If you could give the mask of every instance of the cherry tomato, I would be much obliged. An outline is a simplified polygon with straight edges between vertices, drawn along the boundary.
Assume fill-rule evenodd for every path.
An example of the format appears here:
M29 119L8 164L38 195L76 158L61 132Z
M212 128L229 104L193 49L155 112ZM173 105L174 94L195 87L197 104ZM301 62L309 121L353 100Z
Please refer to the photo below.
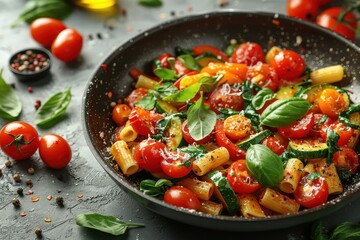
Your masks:
M165 158L161 163L161 168L165 174L173 178L180 178L184 177L190 173L192 169L192 160L188 160L190 156L189 155L179 151L175 152L165 151Z
M229 183L233 190L237 193L251 193L259 189L260 189L261 185L255 181L255 180L248 172L246 166L246 161L244 160L237 160L231 164L227 171L228 172L227 177L227 179Z
M175 59L174 65L175 73L179 76L183 76L183 75L188 73L192 71L192 70L187 68L181 60L177 58L178 59Z
M121 126L125 124L129 117L131 110L131 109L128 105L124 104L117 104L113 109L112 114L112 118L115 122L117 125Z
M210 107L212 110L218 114L220 113L219 109L225 109L227 108L238 111L242 110L244 105L244 101L242 97L242 92L240 86L241 85L230 85L226 83L225 83L213 91L210 96Z
M296 79L301 76L304 72L305 68L305 63L303 59L299 54L294 51L290 50L280 50L270 61L270 65L274 68L277 73L279 78L282 79L291 80Z
M161 69L162 68L166 68L171 69L171 65L169 61L169 58L174 58L174 56L172 54L168 53L165 53L161 54L158 58L158 59L160 62Z
M282 143L281 142L281 141L274 137L270 136L268 137L267 137L260 143L267 146L272 151L276 154L280 156L286 150L286 146Z
M228 60L228 57L224 52L217 48L213 46L207 45L198 45L200 46L195 46L192 50L195 56L199 56L204 54L206 53L210 53L216 57L216 58L220 59L225 62L229 61Z
M0 146L3 152L8 156L16 160L24 160L29 158L35 153L38 148L39 144L39 138L38 133L34 127L29 124L25 122L18 121L14 121L7 124L1 128L0 133Z
M251 120L239 114L236 115L233 115L226 118L224 122L224 129L226 136L235 141L245 138L249 136L250 136L251 128Z
M338 145L339 147L343 146L348 143L354 132L354 129L350 127L344 123L337 121L334 122L328 125L323 125L321 129L320 134L324 141L326 141L327 137L327 129L329 128L336 132L339 136Z
M358 25L356 16L354 13L350 12L345 15L343 21L339 23L338 19L339 15L344 13L348 10L338 7L333 7L326 9L322 12L319 15L316 20L316 23L321 26L331 30L351 40L354 40L356 35L356 30Z
M236 159L244 159L246 154L246 152L245 151L241 149L236 145L229 139L227 137L224 130L224 120L217 120L215 127L215 136L217 144L221 147L225 147L229 152L231 158Z
M357 169L359 166L359 159L358 155L353 149L346 147L342 147L342 151L338 151L334 153L333 160L335 166L344 168L352 174L356 173Z
M77 30L73 29L66 29L62 31L61 31L56 38L52 44L51 49L51 51L55 57L65 62L69 62L74 60L80 56L81 51L83 43L83 38L82 36Z
M156 124L160 119L164 118L164 116L160 114L150 111L148 111L144 109L139 107L134 107L130 113L129 118L130 123L133 128L138 134L148 136L146 135L154 134L156 131Z
M303 206L307 208L312 208L320 205L326 202L328 197L328 185L324 177L319 177L313 180L309 180L309 175L305 175L300 181L294 193L294 196L297 202L298 202Z
M201 206L200 202L194 193L190 190L189 189L182 186L173 186L166 191L164 195L164 201L169 204L179 207L181 207L191 209L198 210Z
M237 83L241 83L245 80L247 76L248 66L242 63L233 63L225 62L227 63L210 62L206 67L202 68L201 72L206 72L213 76L220 74L224 75L222 79L220 80L219 85L225 83L232 84Z
M62 137L56 134L46 134L41 137L39 144L39 151L40 157L45 164L51 168L56 169L61 169L67 166L71 159L72 155L72 151L67 141Z
M279 99L273 98L268 100L267 100L264 105L261 109L255 111L259 114L263 114L261 113L269 106L273 103L277 101Z
M323 114L319 113L314 113L314 125L309 134L309 136L316 137L321 137L320 131L321 133L321 129L324 125L328 126L335 121L331 118Z
M51 47L52 44L58 35L62 30L66 29L66 27L64 23L56 19L50 18L39 18L35 20L30 24L30 33L33 39L40 44L46 48Z
M279 127L278 130L281 135L286 138L302 138L306 136L310 132L314 125L314 115L312 112L308 112L307 114L300 119L296 121L288 126L283 127Z
M203 139L197 141L193 139L189 132L189 130L187 124L187 120L185 120L182 125L182 134L185 140L188 144L193 144L195 143L199 145L199 144L203 144L208 142L212 140L213 136L214 135L210 134Z
M304 20L311 21L315 20L315 18L319 10L319 2L316 0L288 0L287 3L287 14L292 17L298 18Z
M136 103L141 99L148 95L148 89L142 88L136 88L125 98L125 102L132 108L134 108Z
M143 74L138 68L132 68L129 73L132 78L137 81L140 75L144 75Z
M328 115L328 116L333 118L337 118L339 114L343 111L348 109L348 106L346 102L343 97L343 95L334 89L328 88L327 88L322 91L320 96L318 100L318 104L320 109L322 113Z
M162 142L156 141L153 139L146 139L136 145L134 152L134 158L141 168L151 172L158 172L162 170L161 167L161 163L165 158L166 145Z
M241 44L236 48L232 54L231 58L229 60L230 62L239 63L243 63L249 66L255 65L259 62L265 62L265 58L264 53L260 45L256 43L250 42L246 43Z
M264 88L269 88L274 92L276 92L278 88L279 82L277 74L274 68L272 67L268 64L260 62L257 63L257 64L251 67L249 67L247 74L247 80L248 78L251 82L256 84Z

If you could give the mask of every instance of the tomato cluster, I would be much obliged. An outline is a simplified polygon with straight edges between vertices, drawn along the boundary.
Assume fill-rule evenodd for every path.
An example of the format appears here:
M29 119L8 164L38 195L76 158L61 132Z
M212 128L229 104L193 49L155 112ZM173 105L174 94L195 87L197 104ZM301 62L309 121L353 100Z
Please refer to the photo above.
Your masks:
M70 162L72 154L70 146L64 138L56 134L44 134L39 140L39 135L36 129L31 125L25 122L19 121L15 121L7 124L0 129L0 147L5 154L15 160L24 160L29 159L38 149L39 151L40 157L47 166L54 169L62 169Z
M290 16L309 21L315 21L318 25L329 29L334 31L343 36L351 40L355 40L358 23L356 15L353 10L355 10L355 7L351 7L346 6L342 7L337 6L333 7L326 7L331 1L332 0L287 0L287 14ZM325 7L319 14L320 9L325 6Z

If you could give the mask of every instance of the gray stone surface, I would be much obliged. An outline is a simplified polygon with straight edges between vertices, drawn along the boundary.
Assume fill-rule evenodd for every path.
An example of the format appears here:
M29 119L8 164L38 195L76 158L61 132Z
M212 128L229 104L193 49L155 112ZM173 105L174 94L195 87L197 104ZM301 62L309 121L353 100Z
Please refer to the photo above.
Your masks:
M56 92L71 88L73 97L64 120L49 130L38 129L40 135L49 132L60 134L70 142L73 153L73 157L68 167L59 171L52 170L44 166L37 153L29 161L13 162L13 167L9 169L4 167L6 157L0 151L0 168L4 170L0 180L0 240L36 239L33 229L40 227L43 231L43 239L134 239L139 240L176 239L197 239L201 238L212 239L259 239L271 236L271 239L309 239L309 224L278 231L250 233L228 233L197 228L176 222L157 215L136 203L128 196L111 180L92 155L85 142L82 131L80 119L80 108L85 85L94 69L108 53L127 40L150 27L167 20L193 13L221 8L216 0L164 0L164 5L159 8L148 8L139 6L135 0L121 0L118 5L127 11L127 15L107 16L91 13L78 9L64 22L68 27L75 28L84 35L84 45L81 56L76 62L66 64L54 58L50 76L36 82L19 82L6 67L11 54L21 49L40 46L30 38L28 26L24 24L12 29L9 25L16 19L25 1L0 0L0 68L4 68L3 78L9 83L14 83L24 106L21 120L34 123L35 110L33 106L37 98L44 101ZM127 222L144 222L147 227L130 229L125 235L116 237L76 226L74 218L78 213L96 212L113 215ZM249 11L264 11L285 12L285 0L229 0L230 5L224 8L233 8ZM327 227L346 220L359 222L360 218L358 214L353 214L360 210L360 200L323 219ZM33 180L32 195L20 196L21 208L15 209L11 203L12 198L17 197L16 189L21 186L25 192L29 189L24 182L29 178ZM11 177L16 171L21 174L22 182L16 184ZM56 195L64 198L65 207L58 207L55 202ZM27 170L31 165L36 171L34 175L28 175ZM37 202L31 201L32 196L37 196L41 199ZM33 89L33 94L26 91L30 85ZM43 220L48 217L52 218L51 223ZM7 123L0 119L0 127ZM20 212L25 212L27 216L21 217ZM52 195L52 200L47 200L48 195ZM103 39L98 38L99 33Z

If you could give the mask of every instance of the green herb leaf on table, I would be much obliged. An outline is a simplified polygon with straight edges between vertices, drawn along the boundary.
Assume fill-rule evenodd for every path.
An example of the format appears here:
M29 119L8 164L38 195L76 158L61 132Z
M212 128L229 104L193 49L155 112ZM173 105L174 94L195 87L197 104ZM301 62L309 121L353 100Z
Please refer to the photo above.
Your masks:
M271 89L267 88L264 88L258 92L252 99L252 104L255 110L259 110L260 109L265 105L266 101L267 101L273 98L273 93Z
M121 235L125 233L128 227L143 227L144 225L145 224L131 223L126 223L113 216L102 215L97 213L91 213L87 214L83 214L77 215L76 220L77 225L88 228L90 228L107 233L117 236Z
M145 6L154 7L161 6L162 4L162 0L138 0L138 3L141 5Z
M316 240L355 240L360 239L360 224L353 223L349 222L344 222L337 225L331 232L330 236L326 234L325 233L324 228L321 221L317 221L312 225L311 234L311 239Z
M40 127L45 128L49 128L51 127L60 121L68 106L71 100L71 90L70 88L66 90L67 91L57 93L48 99L38 110L35 119L35 123Z
M141 191L150 196L156 197L159 196L163 196L168 188L172 186L173 186L173 184L170 180L166 179L160 179L156 181L152 179L145 179L140 182L140 191Z
M185 54L187 55L180 55L178 58L185 66L186 67L189 69L194 70L200 72L201 68L201 67L196 61L193 57L194 56L189 55Z
M0 69L0 116L6 119L11 119L9 120L17 119L19 116L22 110L22 104L18 96L15 92L11 86L6 83L2 76L3 69Z

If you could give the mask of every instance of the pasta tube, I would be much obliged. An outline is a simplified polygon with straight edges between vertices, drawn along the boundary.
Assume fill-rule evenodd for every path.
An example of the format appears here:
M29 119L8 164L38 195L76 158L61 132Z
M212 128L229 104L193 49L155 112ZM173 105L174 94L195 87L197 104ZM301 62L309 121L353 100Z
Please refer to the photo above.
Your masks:
M326 67L316 70L315 70L310 73L310 77L312 81L312 84L327 83L334 83L342 80L344 75L344 70L342 66L340 65L335 65L333 66Z
M280 190L286 193L294 193L301 178L302 173L302 169L304 168L302 161L296 158L292 158L288 160L284 170L284 179L281 181L279 186Z
M126 142L122 140L119 140L112 145L110 149L110 152L119 166L122 172L126 175L131 175L135 173L139 170L139 166L133 157L133 156Z
M220 147L216 149L210 152L209 152L202 157L193 162L193 171L196 175L201 176L205 175L205 174L227 162L230 158L230 156L228 150L224 147Z
M185 178L178 182L176 183L189 189L194 192L197 197L198 198L202 200L209 200L212 195L214 191L214 184L209 182L203 181L200 180L195 177L187 177L189 178Z
M261 205L275 212L282 214L286 214L295 213L299 211L300 205L297 201L286 196L272 189L268 188L266 188L264 192L261 195L259 201L260 205Z
M248 194L250 193L246 194L237 194L237 197L240 204L240 210L241 214L245 217L255 217L260 218L265 217L265 213L263 211L256 198L253 194Z
M133 128L130 124L126 124L126 126L121 130L119 135L120 139L125 141L126 142L131 142L135 140L138 136L138 134Z
M220 215L223 209L223 205L218 203L213 202L208 200L200 200L201 206L199 210L201 212L213 215Z

